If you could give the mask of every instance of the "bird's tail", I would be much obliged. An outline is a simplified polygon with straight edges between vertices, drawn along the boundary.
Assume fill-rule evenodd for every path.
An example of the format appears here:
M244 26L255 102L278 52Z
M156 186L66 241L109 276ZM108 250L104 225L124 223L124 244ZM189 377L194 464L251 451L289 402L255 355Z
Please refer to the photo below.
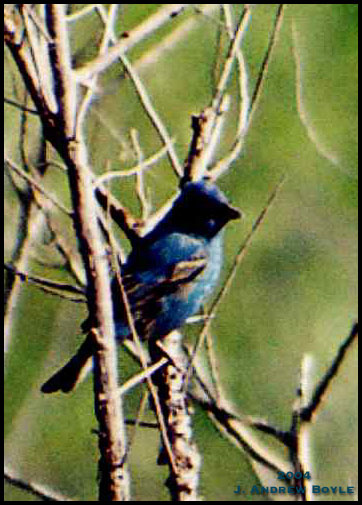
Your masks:
M75 355L57 372L47 381L42 385L41 390L44 393L52 393L57 391L70 392L90 368L89 365L91 360L90 359L94 352L94 347L92 337L89 335L82 344Z

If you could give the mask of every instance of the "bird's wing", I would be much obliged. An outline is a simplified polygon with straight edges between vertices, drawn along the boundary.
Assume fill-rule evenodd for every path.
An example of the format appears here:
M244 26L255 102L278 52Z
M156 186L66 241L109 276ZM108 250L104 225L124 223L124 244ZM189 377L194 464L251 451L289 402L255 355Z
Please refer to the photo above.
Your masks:
M147 339L152 333L157 320L162 310L165 310L164 301L171 295L175 293L183 293L187 298L187 293L199 276L204 270L207 264L207 259L206 255L195 255L189 259L178 262L167 266L146 271L126 272L122 272L122 281L131 310L138 334L143 339ZM127 321L127 316L124 310L124 304L120 301L116 309L116 320L120 320ZM120 291L119 284L116 289ZM170 331L168 327L166 333Z
M141 300L157 293L163 295L171 293L178 289L181 286L191 282L199 276L206 266L207 262L207 256L199 256L163 267L150 270L132 272L125 270L122 274L122 281L129 300L133 305L137 300Z
M204 245L195 239L189 238L185 241L177 234L173 234L158 241L150 247L145 249L140 256L141 260L131 261L122 266L120 276L115 276L112 282L112 294L114 313L117 329L118 338L129 335L130 331L121 288L119 283L121 280L138 334L144 341L151 335L157 319L165 307L164 303L168 296L178 292L187 296L189 290L197 280L204 270L208 262L208 255ZM92 325L92 318L88 317L82 324L83 331L89 331Z
M174 292L179 287L187 284L197 278L208 264L208 254L204 243L198 239L179 233L172 233L156 241L150 246L130 256L130 260L122 267L122 279L129 299L132 304L143 298L156 293L163 295Z
M208 250L203 241L189 236L177 233L172 233L157 240L142 251L141 256L136 256L135 261L131 258L122 268L122 281L137 329L142 338L147 339L152 333L157 320L164 319L162 312L170 310L168 305L169 297L180 295L179 299L186 301L189 293L208 264ZM128 321L121 302L115 310L117 320ZM161 331L158 324L157 332ZM171 314L168 320L173 319ZM165 331L170 329L164 327Z

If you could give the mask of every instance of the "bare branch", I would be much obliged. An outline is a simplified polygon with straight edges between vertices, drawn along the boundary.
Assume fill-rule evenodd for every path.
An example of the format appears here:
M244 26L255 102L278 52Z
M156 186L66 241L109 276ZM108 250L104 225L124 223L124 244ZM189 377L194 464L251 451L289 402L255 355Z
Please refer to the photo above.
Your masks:
M21 75L41 116L45 136L54 146L66 164L74 212L74 222L87 277L87 298L90 311L94 316L98 330L94 338L97 344L94 358L95 366L95 395L96 413L100 428L99 444L101 453L100 499L105 500L120 500L128 499L129 493L128 473L124 463L124 455L126 448L124 425L121 410L121 401L117 392L117 372L116 353L108 263L104 255L103 243L97 221L97 207L92 184L92 178L88 163L85 144L82 133L78 131L75 139L76 111L76 86L72 72L68 36L64 8L64 4L46 4L46 25L53 42L49 48L52 74L58 108L55 116L45 104L33 69L27 63L26 56L14 26L8 21L5 34L5 38L17 64Z
M14 12L14 18L8 14L9 9L5 7L4 20L4 39L10 51L28 90L45 127L54 125L55 121L55 116L51 109L50 104L45 103L45 98L41 89L37 73L29 48L23 40L24 34L20 21L15 19L16 14Z
M32 189L38 191L50 201L55 206L62 212L69 217L72 217L72 213L66 208L52 195L48 191L42 187L42 185L38 182L30 175L21 168L14 162L5 156L5 163L8 168L13 171L27 182Z
M26 107L23 105L13 100L4 97L4 103L11 105L15 107L24 112L27 112L34 115L39 116L39 114L37 110Z
M172 167L177 175L181 177L183 173L182 167L179 161L170 136L166 128L162 122L156 110L146 89L143 85L141 80L135 70L126 56L122 54L120 58L135 86L139 97L144 108L147 114L164 144L167 148L168 156Z
M81 81L88 80L93 74L102 72L118 59L120 55L124 54L138 43L160 28L173 17L181 12L188 4L167 4L154 14L150 16L142 23L130 32L127 33L127 37L118 42L116 45L105 54L99 56L92 61L88 63L82 68L77 70L77 79Z
M158 395L166 428L171 451L167 451L163 448L158 459L158 464L168 464L170 472L167 483L173 501L199 501L198 487L201 458L196 445L192 437L191 413L188 407L188 401L184 386L187 371L186 367L187 359L182 348L182 335L177 331L173 331L162 340L162 346L155 342L150 342L149 348L152 360L156 362L160 359L165 351L170 360L167 365L154 375L154 381L158 389Z
M358 323L356 322L352 327L349 334L340 347L337 354L326 373L317 386L309 403L305 405L300 413L301 419L304 421L311 421L316 413L323 399L331 385L332 380L337 376L340 367L347 353L354 342L357 338L358 334Z
M216 145L220 138L221 130L223 123L224 113L227 108L229 101L228 96L224 96L217 109L211 106L202 111L199 115L192 116L192 124L193 134L189 150L188 156L185 162L184 173L182 180L182 184L188 181L194 181L199 180L204 177L212 175L212 171L208 172L208 169L211 165L214 152Z
M36 285L40 287L47 288L47 292L58 294L59 292L70 293L81 295L81 298L73 299L70 301L85 302L85 294L83 289L76 286L58 281L52 281L48 279L36 276L30 275L24 271L20 271L8 264L6 262L4 265L4 269L14 275L19 277L20 281Z
M46 9L46 22L49 33L54 43L49 46L49 54L53 77L55 95L58 106L57 114L59 125L66 139L73 139L75 134L76 94L76 85L72 76L71 59L67 29L66 28L65 4L47 4Z
M234 36L231 41L227 56L223 68L212 103L214 110L218 110L222 99L225 93L226 87L230 78L236 55L238 54L241 43L246 31L251 15L251 7L246 4L243 10Z
M250 128L253 117L258 104L266 77L270 60L277 41L277 37L282 25L285 4L280 4L278 8L272 32L270 36L268 47L262 64L251 100L249 100L247 89L247 72L245 63L241 52L236 52L239 64L241 96L244 102L241 107L239 117L239 122L238 133L233 145L231 151L225 158L221 160L213 167L212 176L216 178L228 170L231 164L237 159L240 154L244 144L246 134Z
M181 41L185 40L192 30L198 27L199 20L196 16L192 16L179 23L179 25L174 27L172 31L150 49L140 56L140 58L133 62L134 67L139 71L144 70L154 65L169 52L173 50L176 45ZM198 11L202 16L211 17L210 14L219 8L219 4L200 4L198 7ZM195 4L191 5L195 8Z
M256 83L251 101L249 115L249 127L251 122L259 101L267 73L272 54L276 44L278 35L280 31L282 25L283 19L284 14L285 4L279 4L274 22L274 24L270 38L267 50L262 63L261 69L259 73L257 83Z
M128 177L136 175L136 176L148 169L158 162L161 158L167 154L167 148L168 147L164 146L157 152L148 158L142 160L135 166L129 169L119 170L114 170L107 172L105 172L97 178L94 184L97 188L101 184L116 178Z
M220 431L231 440L234 445L243 450L255 461L276 472L280 471L287 472L290 470L290 466L284 461L276 456L271 457L271 451L262 446L250 432L250 427L247 426L234 415L230 413L222 407L217 406L215 402L206 402L199 399L197 401L210 416Z

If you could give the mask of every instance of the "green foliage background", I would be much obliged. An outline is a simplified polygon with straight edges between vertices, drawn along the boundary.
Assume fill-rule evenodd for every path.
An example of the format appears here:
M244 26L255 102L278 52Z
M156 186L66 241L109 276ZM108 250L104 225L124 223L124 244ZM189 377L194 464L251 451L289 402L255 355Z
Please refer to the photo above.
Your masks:
M301 360L306 352L314 357L314 381L321 378L357 315L357 71L358 6L354 4L301 4L288 6L258 108L241 157L219 182L232 201L245 212L245 220L230 224L225 235L225 272L281 175L285 173L288 179L242 264L212 326L223 391L237 412L263 417L286 430L289 426ZM97 438L90 430L95 429L91 379L69 395L42 396L38 389L43 381L70 356L81 340L79 325L86 314L85 307L53 298L25 284L17 309L11 348L6 361L5 396L5 461L21 475L84 501L96 497ZM217 54L217 21L189 10L129 53L135 64L188 16L197 16L196 27L149 66L140 67L140 75L172 137L181 160L186 157L191 132L189 118L207 105L212 95L214 62ZM154 153L161 145L120 63L105 74L89 120L87 135L93 170L102 174L109 159L114 170L133 166L129 130L136 127L145 156ZM344 364L318 416L312 430L313 478L323 486L357 485L357 357L354 349ZM246 456L225 440L202 411L195 409L195 436L204 458L200 489L206 500L239 500L233 492L237 484L247 491L243 499L260 501L265 498L248 494L251 486L259 482ZM155 431L138 429L130 458L134 500L168 500L164 484L167 469L155 466L160 438ZM243 46L253 88L265 52L277 4L256 6ZM297 112L292 32L292 22L297 30L302 72L304 106L321 145L338 161L334 164L319 153L301 122ZM72 46L78 66L95 54L101 31L96 16L73 25ZM146 174L146 182L155 209L176 191L177 181L165 160ZM63 269L44 266L57 259L50 245L35 245L28 271L59 280L68 279ZM17 202L5 177L5 257L7 261L16 237ZM5 104L5 151L14 159L19 160L19 112ZM156 10L160 4L123 6L118 30L130 30ZM237 109L236 74L230 88L232 102L219 155L226 154L232 140ZM139 212L133 181L123 178L112 185L115 194L135 213ZM66 176L53 168L47 174L43 184L69 204ZM15 67L5 50L5 97L13 98ZM38 120L30 118L28 150L30 159L36 155L39 138ZM131 376L137 368L120 349L119 366L122 381ZM141 390L135 390L126 399L126 413L134 418ZM6 501L30 500L26 494L6 488ZM189 326L184 329L187 341L194 341L198 329ZM340 501L347 497L327 495L319 498ZM242 7L233 5L235 13Z

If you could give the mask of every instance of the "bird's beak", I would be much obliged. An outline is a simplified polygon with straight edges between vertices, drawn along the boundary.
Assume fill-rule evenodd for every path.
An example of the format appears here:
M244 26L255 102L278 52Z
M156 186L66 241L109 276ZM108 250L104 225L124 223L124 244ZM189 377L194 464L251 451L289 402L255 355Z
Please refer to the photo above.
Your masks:
M242 211L237 208L230 205L231 204L226 204L225 207L225 216L226 216L228 220L238 219L243 217L243 215Z

